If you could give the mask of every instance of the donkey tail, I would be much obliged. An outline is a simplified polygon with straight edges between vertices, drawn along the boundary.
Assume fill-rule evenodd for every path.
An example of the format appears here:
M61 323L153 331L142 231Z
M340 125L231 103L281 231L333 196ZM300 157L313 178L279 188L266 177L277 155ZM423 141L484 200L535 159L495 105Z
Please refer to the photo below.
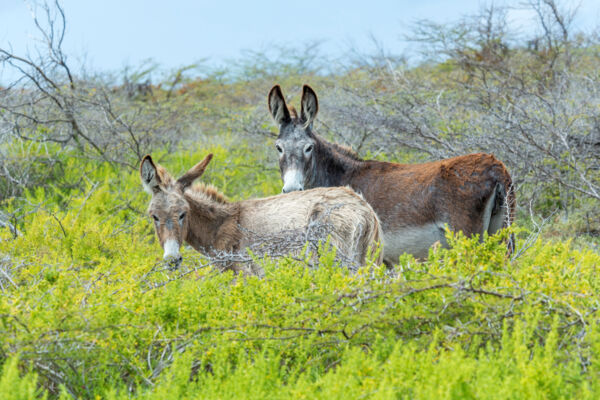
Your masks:
M483 231L490 235L494 234L503 228L510 226L514 220L516 203L515 193L510 176L507 171L502 180L497 182L486 204L483 219ZM507 244L509 256L515 250L515 239L514 234L511 234Z

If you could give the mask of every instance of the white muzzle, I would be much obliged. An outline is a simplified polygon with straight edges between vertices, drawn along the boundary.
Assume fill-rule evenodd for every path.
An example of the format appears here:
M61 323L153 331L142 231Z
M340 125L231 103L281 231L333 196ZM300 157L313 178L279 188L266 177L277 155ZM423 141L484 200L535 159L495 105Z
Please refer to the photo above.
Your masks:
M181 262L181 256L179 250L179 245L176 240L172 239L168 239L164 244L164 252L163 259L166 261L174 262L178 263Z
M284 174L283 179L284 184L282 190L283 193L286 193L294 191L300 191L304 190L303 175L300 170L296 169L290 169Z

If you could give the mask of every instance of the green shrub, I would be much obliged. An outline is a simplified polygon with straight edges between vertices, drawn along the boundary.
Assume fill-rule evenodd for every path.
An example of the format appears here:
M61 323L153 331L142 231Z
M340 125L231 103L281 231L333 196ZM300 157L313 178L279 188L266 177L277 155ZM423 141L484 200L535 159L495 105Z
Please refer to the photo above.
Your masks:
M7 360L6 360L0 371L0 397L4 400L28 400L36 398L43 399L47 399L47 394L42 392L37 385L37 375L34 373L29 373L21 374L18 365L18 356L14 356Z
M262 279L215 272L203 257L186 248L181 270L171 272L160 263L161 250L145 212L148 196L142 191L137 171L122 171L104 164L72 159L69 170L84 171L86 178L79 187L61 188L50 185L26 192L24 199L11 201L4 209L21 214L17 238L7 229L0 230L0 284L0 360L3 364L0 392L18 398L68 397L120 399L207 398L596 398L600 392L600 340L597 317L600 255L594 251L568 242L536 241L514 261L507 259L504 240L509 233L480 240L448 233L449 249L432 249L427 263L403 255L393 271L381 266L364 267L356 275L334 264L332 255L325 252L317 269L291 258L259 260L267 275ZM273 194L279 190L277 171L239 167L262 155L246 155L242 148L215 147L156 156L174 173L181 172L210 151L217 155L203 180L214 183L234 199Z

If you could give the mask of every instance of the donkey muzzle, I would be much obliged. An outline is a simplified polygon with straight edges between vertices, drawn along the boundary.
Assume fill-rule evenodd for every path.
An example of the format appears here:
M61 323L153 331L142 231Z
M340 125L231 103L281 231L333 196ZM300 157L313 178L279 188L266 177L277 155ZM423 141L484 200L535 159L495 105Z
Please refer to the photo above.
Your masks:
M291 169L285 172L283 179L284 184L281 192L286 193L296 191L300 191L304 190L303 178L303 174L297 169Z
M164 247L164 254L163 259L173 268L178 268L182 261L182 257L179 251L179 244L176 240L170 239L165 242Z

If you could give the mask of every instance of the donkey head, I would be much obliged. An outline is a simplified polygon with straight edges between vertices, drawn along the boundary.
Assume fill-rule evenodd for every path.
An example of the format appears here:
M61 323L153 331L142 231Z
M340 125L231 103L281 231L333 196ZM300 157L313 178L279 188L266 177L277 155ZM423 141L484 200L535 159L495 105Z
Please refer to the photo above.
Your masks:
M286 193L291 191L302 190L310 185L316 170L315 149L318 143L312 131L312 125L318 111L318 101L315 92L307 85L303 86L300 117L293 108L288 108L279 85L275 85L271 90L268 96L268 102L269 110L274 120L279 125L279 134L275 146L279 154L279 163L281 175L284 184L282 191Z
M190 223L190 206L184 195L185 189L191 185L195 179L200 178L213 155L209 154L205 159L192 168L176 181L163 167L154 163L150 155L146 155L143 159L140 166L140 172L142 184L145 190L153 196L148 209L148 213L153 219L156 232L164 252L163 259L176 268L183 261L179 251L181 245L187 236Z

